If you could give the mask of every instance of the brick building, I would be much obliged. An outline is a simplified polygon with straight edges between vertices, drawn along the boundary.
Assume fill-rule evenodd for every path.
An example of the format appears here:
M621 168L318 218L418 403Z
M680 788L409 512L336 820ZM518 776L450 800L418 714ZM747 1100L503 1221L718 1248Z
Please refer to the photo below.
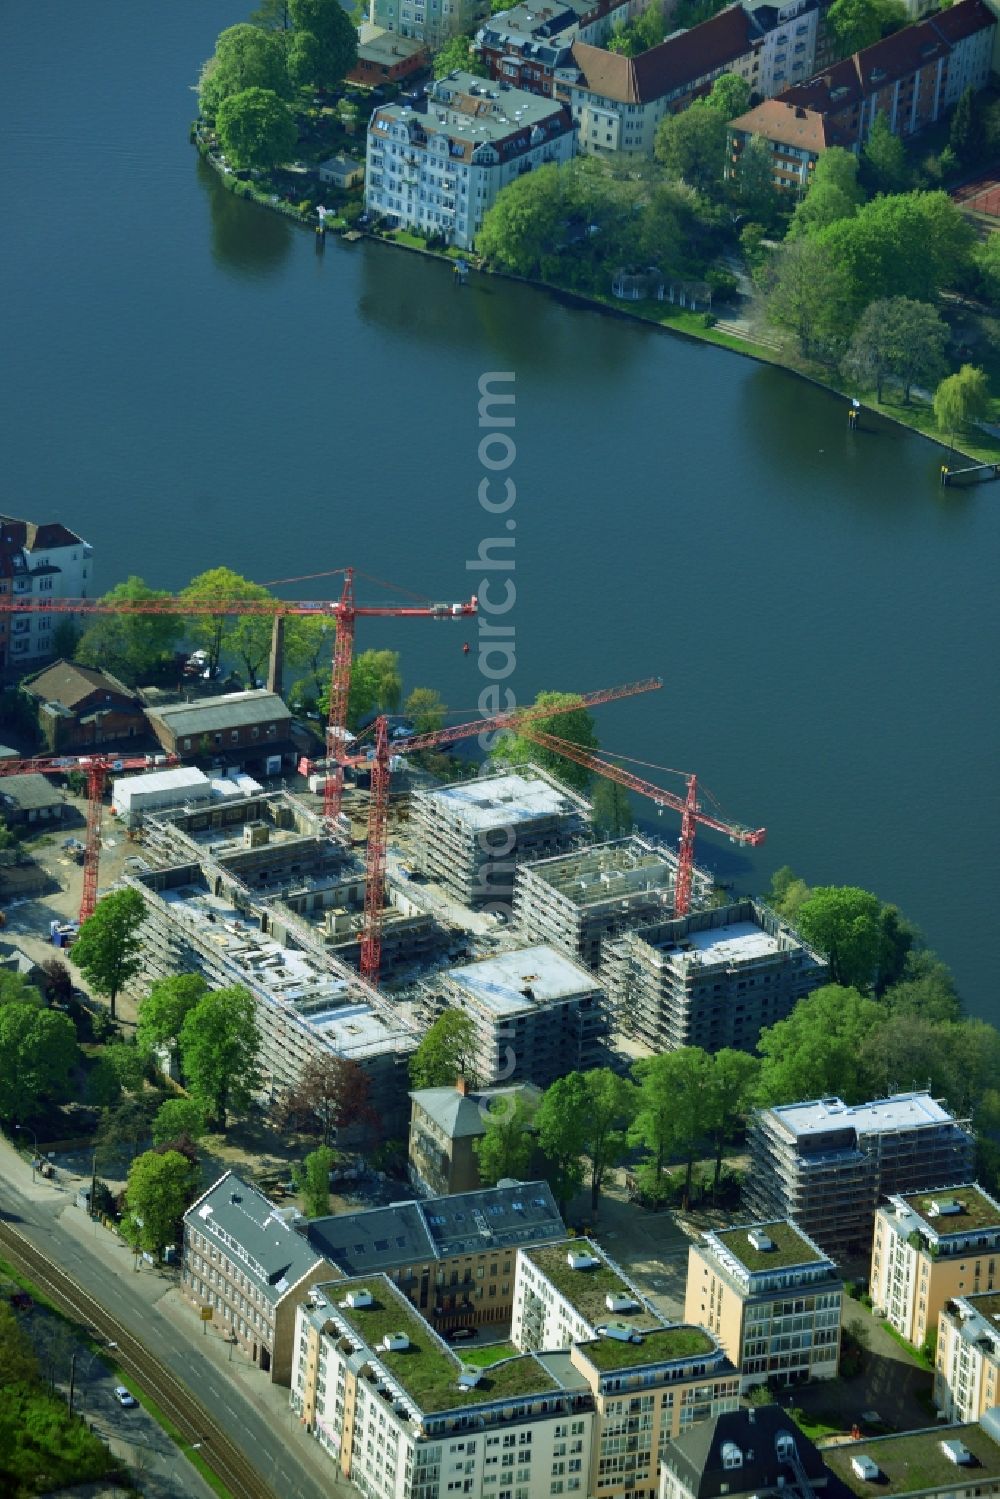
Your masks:
M79 666L61 659L24 683L22 691L37 704L39 728L48 751L52 753L113 744L145 735L148 730L143 708L137 696L110 673Z

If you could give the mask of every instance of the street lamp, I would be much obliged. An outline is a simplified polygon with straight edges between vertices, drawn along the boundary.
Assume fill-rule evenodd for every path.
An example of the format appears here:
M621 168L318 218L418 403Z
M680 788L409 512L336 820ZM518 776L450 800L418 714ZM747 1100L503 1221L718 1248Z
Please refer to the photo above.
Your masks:
M34 1143L34 1155L31 1162L32 1178L33 1184L36 1180L36 1167L35 1163L38 1158L38 1145L37 1134L32 1127L15 1124L15 1131L20 1132L26 1130L31 1133Z

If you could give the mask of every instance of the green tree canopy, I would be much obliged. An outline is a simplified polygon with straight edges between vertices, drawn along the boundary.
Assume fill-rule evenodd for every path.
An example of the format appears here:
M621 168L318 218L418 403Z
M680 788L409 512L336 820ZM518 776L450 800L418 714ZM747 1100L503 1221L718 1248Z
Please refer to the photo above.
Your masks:
M934 393L933 406L937 426L940 431L949 433L953 446L956 433L971 423L987 416L990 410L990 400L988 384L984 371L980 368L966 364L956 373L942 380Z
M486 1132L472 1144L477 1158L480 1179L485 1186L492 1186L504 1178L524 1180L529 1172L536 1143L533 1123L536 1106L521 1092L500 1095L492 1100L484 1120Z
M588 1103L586 1111L583 1152L590 1165L591 1210L596 1213L599 1206L600 1195L608 1170L619 1164L624 1157L627 1147L627 1130L636 1109L636 1089L630 1081L608 1068L600 1068L583 1073Z
M0 1120L23 1121L35 1115L43 1104L64 1102L70 1095L71 1075L80 1058L74 1027L67 1014L42 1008L36 993L33 999L30 991L18 992L14 986L2 985L0 989Z
M532 276L542 273L562 235L569 209L567 194L568 177L557 165L549 163L517 177L502 189L493 205L486 211L477 239L477 248L486 260L522 276Z
M862 167L864 180L870 191L878 193L900 193L908 186L911 176L904 145L900 137L893 133L887 116L881 110L876 115L862 153Z
M603 777L597 777L593 788L591 820L595 832L600 838L617 839L631 832L635 819L627 790L617 782Z
M779 208L780 195L773 176L773 154L767 142L756 134L745 145L739 157L730 186L733 201L754 221L767 225L774 220Z
M230 163L238 168L262 168L275 166L288 161L294 154L298 137L293 115L287 104L276 92L252 87L229 96L219 104L216 119L218 136ZM255 634L260 631L264 621L254 619L248 623Z
M711 1068L706 1115L706 1126L715 1143L715 1159L713 1183L713 1195L717 1193L721 1176L725 1145L745 1116L759 1083L760 1062L748 1053L730 1048L723 1048L711 1057Z
M828 956L831 978L836 984L879 992L900 977L912 934L898 932L898 914L894 908L883 906L875 895L855 887L817 887L799 909L797 920L798 929L805 938Z
M149 1152L136 1158L130 1167L126 1191L126 1207L133 1242L146 1252L159 1256L167 1245L180 1242L183 1215L198 1190L198 1172L187 1157L174 1150L163 1153Z
M577 1071L557 1080L544 1092L535 1116L539 1145L547 1161L547 1178L564 1217L569 1203L581 1189L583 1182L582 1158L588 1142L588 1113L591 1107L591 1097L584 1075Z
M948 329L933 306L903 297L875 300L864 312L856 328L843 363L844 372L859 382L862 389L875 388L877 400L881 401L885 380L893 379L903 386L904 401L908 403L914 383L934 387L946 370L945 353L949 336Z
M452 1086L462 1076L473 1086L476 1082L473 1069L476 1041L474 1023L464 1011L456 1008L447 1008L429 1029L411 1057L409 1065L411 1083L414 1089Z
M489 74L479 54L472 51L472 36L464 34L451 37L436 53L433 58L433 72L436 79L444 78L456 69L472 73L477 76L485 77Z
M836 43L840 57L844 57L873 45L884 35L906 24L907 12L900 0L834 0L827 13L826 24Z
M290 94L284 37L243 22L224 30L218 37L214 55L203 67L199 88L200 109L206 118L213 122L221 105L227 98L250 89L263 89L284 98Z
M191 1096L203 1107L209 1125L224 1131L228 1115L243 1113L249 1108L259 1081L258 1062L260 1043L253 998L246 989L239 985L208 992L188 1013L183 1022L179 1038L182 1066Z
M787 237L791 239L807 237L842 219L853 217L857 211L858 199L835 182L823 182L814 180L805 196L797 206L792 216Z
M962 94L952 116L949 135L949 144L960 164L967 168L977 165L986 155L989 145L986 118L977 94L970 85Z
M139 1004L136 1038L140 1050L147 1053L159 1045L177 1042L186 1016L208 992L208 986L201 974L183 973L154 981L144 999Z
M113 613L97 615L79 638L75 650L75 659L83 665L112 672L129 686L149 679L165 659L171 658L184 629L183 620L178 616L150 614ZM168 598L169 594L148 587L140 577L130 576L126 581L115 586L104 597L104 601L111 604L152 602Z
M116 1019L116 999L122 988L139 973L142 963L142 948L140 929L145 918L145 902L136 890L130 888L110 893L98 902L94 912L82 925L78 936L71 950L72 961L95 992L108 998L111 1017Z
M273 620L267 615L232 616L221 614L194 614L187 619L187 636L208 656L208 668L214 676L224 656L240 659L252 677L268 657ZM203 606L241 600L260 603L272 599L268 590L225 567L216 567L196 576L181 593L184 599Z
M285 617L284 632L284 657L290 671L307 670L310 677L316 681L324 681L330 677L335 638L335 631L332 621L326 618L310 615L299 616L289 615Z
M371 649L360 653L353 660L347 715L349 728L355 729L373 713L394 713L398 711L402 692L402 679L398 652ZM320 698L320 707L325 716L329 710L329 684L327 683Z
M146 1056L135 1043L114 1043L105 1048L104 1059L112 1069L122 1089L130 1093L138 1093L143 1090L145 1082Z
M892 1012L937 1021L959 1021L962 1017L962 1005L950 970L931 952L925 949L913 949L907 955L901 978L885 990L883 1001L887 1009Z
M757 1048L761 1055L760 1100L773 1105L836 1094L849 1103L861 1102L866 1096L868 1075L862 1057L863 1042L882 1016L877 1002L865 998L855 989L832 984L819 988L798 1002L789 1017L762 1031Z
M177 1097L165 1100L157 1111L152 1123L152 1137L155 1145L162 1146L185 1137L193 1141L199 1140L206 1133L206 1121L203 1106L194 1099Z
M404 715L414 724L414 731L418 736L436 732L444 726L447 713L447 707L440 695L435 689L419 687L412 690L406 699L403 708Z
M306 1215L311 1218L328 1215L330 1207L330 1174L337 1159L337 1153L328 1145L321 1145L305 1156L302 1162L296 1164L293 1173L296 1189L302 1196Z
M746 112L750 108L751 91L750 84L740 74L724 73L715 80L706 101L710 107L721 112L727 122Z
M296 33L293 42L293 47L304 33L316 41L309 45L310 62L306 77L299 80L324 89L337 87L357 62L357 28L338 0L289 0L289 9Z
M852 288L851 276L824 241L827 232L786 243L775 257L765 291L764 311L768 321L794 337L803 356L831 362L840 351L849 323Z
M673 175L682 179L692 187L707 194L717 194L721 189L727 137L727 122L723 108L712 108L703 101L697 101L679 114L667 114L657 128L654 149L656 159Z
M535 764L549 771L575 790L584 790L589 786L590 773L586 768L546 747L538 745L515 729L501 736L492 754L494 760L509 764ZM599 746L591 714L584 707L555 715L533 719L530 727L553 735L585 749L594 749ZM535 707L555 707L579 701L579 695L544 691L536 694Z

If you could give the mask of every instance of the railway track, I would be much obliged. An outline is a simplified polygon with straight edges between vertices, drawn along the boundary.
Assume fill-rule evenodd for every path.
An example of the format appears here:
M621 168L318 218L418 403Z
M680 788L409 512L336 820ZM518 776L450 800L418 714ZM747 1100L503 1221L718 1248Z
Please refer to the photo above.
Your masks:
M205 1408L169 1370L124 1325L87 1292L75 1284L59 1267L10 1224L0 1221L0 1248L11 1264L43 1289L55 1305L86 1328L95 1330L115 1345L115 1361L132 1373L189 1444L198 1443L201 1460L228 1489L235 1499L278 1499L273 1489L261 1478L236 1443L231 1440Z

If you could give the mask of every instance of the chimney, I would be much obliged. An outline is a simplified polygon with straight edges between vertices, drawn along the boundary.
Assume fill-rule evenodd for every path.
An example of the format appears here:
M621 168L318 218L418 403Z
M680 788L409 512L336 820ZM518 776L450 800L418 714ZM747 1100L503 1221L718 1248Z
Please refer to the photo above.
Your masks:
M455 1087L457 1092L463 1097L469 1096L470 1091L469 1080L463 1076L459 1076L456 1080Z

